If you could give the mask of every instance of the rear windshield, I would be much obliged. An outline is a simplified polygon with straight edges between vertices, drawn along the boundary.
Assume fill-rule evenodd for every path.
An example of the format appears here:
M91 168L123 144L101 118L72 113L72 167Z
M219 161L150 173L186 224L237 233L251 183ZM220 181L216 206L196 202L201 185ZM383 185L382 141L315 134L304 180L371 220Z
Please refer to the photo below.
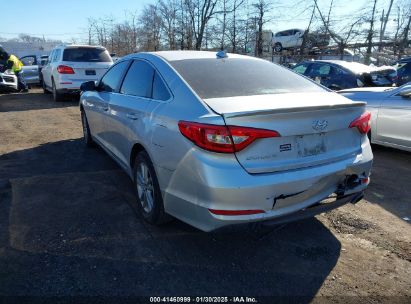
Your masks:
M324 91L324 89L306 78L280 66L264 60L246 59L231 58L221 59L192 59L175 61L169 62L180 74L202 99L242 96L302 92L317 92Z
M112 60L107 50L99 48L93 48L85 47L83 48L69 48L64 50L63 57L63 61L80 62L112 62Z

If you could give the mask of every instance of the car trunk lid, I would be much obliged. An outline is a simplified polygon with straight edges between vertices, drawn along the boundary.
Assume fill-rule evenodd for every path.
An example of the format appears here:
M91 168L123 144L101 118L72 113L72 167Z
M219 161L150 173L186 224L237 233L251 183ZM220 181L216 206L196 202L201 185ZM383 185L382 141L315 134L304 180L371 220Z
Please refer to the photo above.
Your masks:
M64 61L60 64L71 67L74 71L74 74L69 74L71 80L82 81L87 82L85 81L99 80L113 63L107 62L74 62Z
M206 99L205 102L216 112L223 116L227 125L250 127L277 131L282 136L276 137L259 139L243 150L236 152L237 159L248 173L263 173L283 171L319 165L356 156L361 150L361 136L357 129L349 128L350 123L364 113L365 103L356 103L334 93L323 93L295 93Z

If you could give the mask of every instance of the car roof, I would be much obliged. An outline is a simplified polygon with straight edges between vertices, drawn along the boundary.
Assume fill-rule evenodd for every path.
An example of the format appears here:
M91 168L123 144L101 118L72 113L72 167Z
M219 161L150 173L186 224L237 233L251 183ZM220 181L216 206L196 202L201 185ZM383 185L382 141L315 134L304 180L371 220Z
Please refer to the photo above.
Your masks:
M212 52L214 51L197 51L180 50L176 51L167 51L149 52L145 52L133 54L123 57L123 59L128 58L140 57L144 57L144 55L153 55L157 57L160 57L165 60L169 62L175 61L195 59L217 59L217 55L218 51ZM254 57L235 54L227 53L228 58L246 59L253 60L259 60Z
M96 45L88 45L74 44L70 44L66 45L65 44L55 47L58 48L62 48L66 49L73 48L93 48L102 49L106 49L105 47Z
M303 29L293 28L289 29L286 29L276 32L277 33L289 31L295 31L293 30L300 31L305 31Z

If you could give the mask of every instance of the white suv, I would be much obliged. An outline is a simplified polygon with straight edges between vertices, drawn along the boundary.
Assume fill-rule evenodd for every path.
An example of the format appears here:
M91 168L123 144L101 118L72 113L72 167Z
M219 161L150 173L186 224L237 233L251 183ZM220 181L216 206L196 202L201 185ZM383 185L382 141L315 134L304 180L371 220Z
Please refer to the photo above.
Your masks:
M278 32L273 36L272 45L275 52L279 53L284 49L288 49L297 48L302 46L303 38L305 30L301 29L291 29L279 32ZM319 32L310 32L308 35L305 46L306 49L310 49L314 47L323 47L328 46L330 41L330 37L328 34L324 34Z
M57 47L51 52L47 63L42 69L43 87L44 93L52 92L55 101L61 100L64 94L75 93L79 92L81 84L88 81L98 81L113 63L111 56L105 48L100 46L78 45L62 45Z

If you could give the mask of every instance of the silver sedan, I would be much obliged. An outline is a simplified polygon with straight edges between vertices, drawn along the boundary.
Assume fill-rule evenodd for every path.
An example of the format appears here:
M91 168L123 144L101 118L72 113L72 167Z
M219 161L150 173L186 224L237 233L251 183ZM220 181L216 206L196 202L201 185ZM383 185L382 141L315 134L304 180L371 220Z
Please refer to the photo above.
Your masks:
M372 143L391 147L411 152L411 83L396 88L390 87L352 89L339 91L340 94L355 101L362 101L367 103L367 109L372 113L371 128L369 135Z
M287 69L260 59L232 54L188 51L170 51L166 52L132 54L119 60L103 77L98 84L88 82L83 84L80 104L85 144L99 144L133 179L138 200L138 208L144 219L153 224L162 224L173 216L206 232L228 225L269 220L278 223L315 215L350 202L354 203L360 200L368 184L373 155L366 135L369 129L370 114L365 111L365 104L351 101Z

